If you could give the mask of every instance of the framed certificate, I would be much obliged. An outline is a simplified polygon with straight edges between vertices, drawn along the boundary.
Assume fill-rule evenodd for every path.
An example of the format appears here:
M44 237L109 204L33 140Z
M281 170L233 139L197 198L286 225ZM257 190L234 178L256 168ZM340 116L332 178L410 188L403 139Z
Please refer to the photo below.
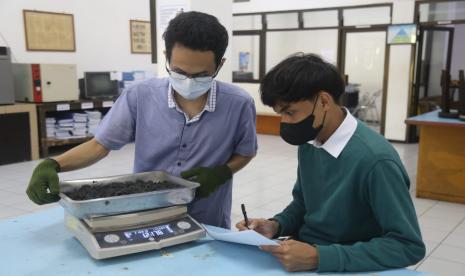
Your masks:
M151 28L150 21L134 20L130 20L130 27L131 49L131 53L140 54L151 54Z
M74 20L73 14L58 13L42 11L23 10L23 14L26 42L26 47L28 51L56 51L75 52L75 43Z

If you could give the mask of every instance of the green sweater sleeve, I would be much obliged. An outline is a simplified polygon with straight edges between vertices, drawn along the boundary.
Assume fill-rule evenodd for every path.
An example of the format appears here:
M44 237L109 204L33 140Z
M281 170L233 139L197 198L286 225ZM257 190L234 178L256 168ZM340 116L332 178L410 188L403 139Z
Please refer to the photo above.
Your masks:
M293 199L289 205L280 213L273 217L279 222L280 228L280 233L277 233L281 236L296 235L299 229L302 225L304 216L306 211L302 195L300 177L298 173L297 180L292 191Z
M405 172L397 163L391 160L381 160L376 163L369 173L364 184L365 194L374 216L382 230L379 236L366 241L357 242L351 245L343 245L335 244L317 247L319 255L319 272L340 271L373 271L405 267L415 264L425 256L425 248L419 228L414 207L408 189L409 181Z

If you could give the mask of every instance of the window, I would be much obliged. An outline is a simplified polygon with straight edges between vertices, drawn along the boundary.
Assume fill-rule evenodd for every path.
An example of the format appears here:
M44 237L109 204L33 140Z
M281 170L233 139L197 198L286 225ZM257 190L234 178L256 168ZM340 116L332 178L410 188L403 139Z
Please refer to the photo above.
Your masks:
M335 65L343 60L338 59L338 47L340 43L339 39L344 29L350 29L370 25L391 25L392 4L373 4L375 5L340 7L334 7L322 9L317 9L239 14L233 16L233 36L231 44L233 55L233 82L258 82L263 75L278 63L290 55L300 52L316 54ZM375 26L381 28L385 26Z
M298 14L297 12L293 13L284 13L268 14L266 15L267 25L267 29L280 29L293 28L297 28L299 27L299 23Z
M241 30L261 30L262 28L262 16L260 15L239 15L237 16L233 16L233 29L234 31Z
M239 82L242 81L258 81L260 72L259 73L260 64L259 60L260 56L260 35L259 34L255 35L234 35L232 43L233 69L233 81Z
M270 69L288 56L297 52L313 53L319 55L331 63L336 64L337 60L338 30L334 29L335 30L306 30L296 31L268 32L266 42L267 47L266 56L266 71L270 70ZM288 43L280 43L285 40Z
M391 6L383 6L381 7L359 8L349 8L343 10L343 18L344 26L356 26L362 25L385 24L391 24Z
M428 3L420 4L419 8L420 18L420 22L450 21L455 20L465 20L465 1L451 1L449 2Z
M338 21L338 11L336 10L329 10L327 11L313 11L303 12L303 16L304 28L330 27L337 27L339 22Z

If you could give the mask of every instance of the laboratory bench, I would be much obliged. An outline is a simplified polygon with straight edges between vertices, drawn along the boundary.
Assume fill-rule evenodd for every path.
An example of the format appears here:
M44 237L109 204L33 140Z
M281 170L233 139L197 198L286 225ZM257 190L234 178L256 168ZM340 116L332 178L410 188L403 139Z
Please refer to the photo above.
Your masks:
M458 119L439 118L438 111L434 111L406 119L406 124L418 126L420 128L418 162L416 188L416 193L418 197L461 203L465 203L465 122Z
M64 220L64 210L60 207L54 207L31 214L4 220L0 220L0 237L2 237L0 275L114 275L203 275L264 275L268 276L281 275L317 275L309 272L295 273L287 273L277 260L271 255L258 249L257 247L216 241L206 238L192 242L157 250L100 260L94 260L77 240L65 229ZM422 273L405 269L398 269L383 272L369 273L343 274L347 275L375 275L380 276L425 275Z

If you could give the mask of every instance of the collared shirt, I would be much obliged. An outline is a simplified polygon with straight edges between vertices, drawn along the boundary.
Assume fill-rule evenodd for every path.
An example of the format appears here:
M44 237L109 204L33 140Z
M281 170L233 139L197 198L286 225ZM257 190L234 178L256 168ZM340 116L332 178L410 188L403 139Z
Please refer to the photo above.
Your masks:
M168 107L170 108L174 108L179 112L184 115L186 120L186 124L192 123L198 121L202 115L205 111L212 112L214 112L216 107L216 82L217 81L213 80L212 85L210 89L206 104L203 110L198 114L192 118L189 118L189 117L178 105L174 98L174 91L170 83L168 90Z
M256 114L253 99L247 92L233 85L218 81L215 82L216 100L209 101L216 106L211 112L203 112L197 121L188 122L183 114L179 112L174 108L170 108L168 103L169 79L154 78L135 85L127 89L118 99L102 121L95 136L96 140L106 148L112 150L119 149L129 142L135 141L135 149L134 172L164 171L172 175L179 176L181 172L196 167L211 167L226 164L233 154L244 156L255 156L257 149L257 141L255 124ZM230 228L230 222L232 195L232 179L224 184L208 197L196 200L188 205L189 214L200 222L226 228Z
M385 138L363 123L357 121L357 127L353 135L342 135L340 131L335 136L345 141L347 137L352 136L337 159L325 150L306 143L298 147L298 163L296 180L292 194L293 199L282 212L274 217L281 226L280 236L293 235L297 240L316 245L319 253L319 261L318 272L349 271L368 271L388 269L395 267L405 267L416 263L424 257L425 249L411 197L409 193L410 180L397 152ZM345 143L339 141L338 146ZM341 129L346 129L345 124Z
M357 120L352 116L348 110L344 108L345 110L346 116L342 123L323 145L317 140L308 142L317 148L322 148L335 158L338 158L341 153L355 132L357 127Z

